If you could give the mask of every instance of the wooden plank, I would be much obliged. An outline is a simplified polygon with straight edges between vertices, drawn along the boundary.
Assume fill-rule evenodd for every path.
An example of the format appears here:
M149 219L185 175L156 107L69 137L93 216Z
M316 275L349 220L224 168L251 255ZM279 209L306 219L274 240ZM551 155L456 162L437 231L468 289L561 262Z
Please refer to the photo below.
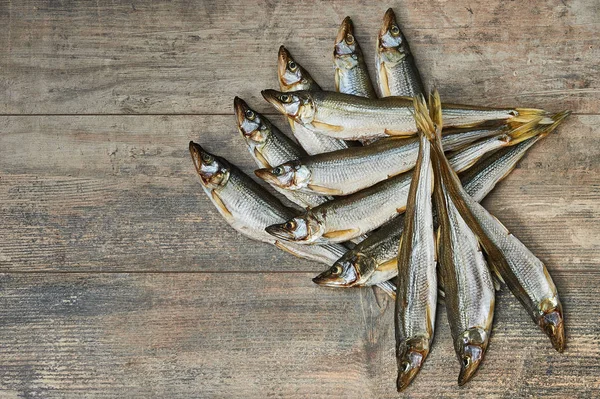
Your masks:
M137 398L160 397L178 398L201 397L263 398L268 397L296 398L329 397L396 398L393 321L393 304L384 299L379 307L371 289L336 290L316 287L310 281L311 274L160 274L5 274L0 277L0 302L3 312L0 334L0 393L2 397L85 398ZM593 271L582 276L575 273L558 273L556 277L567 313L568 348L564 354L558 354L516 301L506 291L499 295L494 331L486 360L478 375L464 388L457 387L458 364L453 351L444 311L439 311L435 345L424 368L407 393L412 398L448 397L491 397L593 398L600 394L600 333L594 311L598 306L599 273Z
M372 67L375 37L387 6L376 2L341 2L254 1L250 4L240 0L191 2L187 0L164 2L79 1L59 2L1 0L0 9L0 114L127 113L230 113L233 95L240 95L262 105L259 110L268 110L269 106L260 100L259 90L277 86L275 71L276 51L284 43L325 88L333 87L331 59L332 43L342 18L350 14L356 23L357 36ZM556 110L568 108L581 113L597 113L600 104L598 76L600 9L594 1L555 0L526 5L500 0L440 1L426 2L410 0L394 4L425 81L437 84L444 100L482 105L533 106Z
M236 162L250 174L254 165L235 129L231 116L174 116L54 117L0 117L2 155L0 159L0 269L4 271L245 271L319 271L324 266L314 263L302 262L268 245L254 242L236 233L222 219L202 192L187 151L187 142L192 139ZM600 116L573 116L558 131L531 150L519 167L486 201L486 205L553 270L596 269L599 262L600 244L597 239L599 214ZM274 118L277 124L285 126L280 118Z

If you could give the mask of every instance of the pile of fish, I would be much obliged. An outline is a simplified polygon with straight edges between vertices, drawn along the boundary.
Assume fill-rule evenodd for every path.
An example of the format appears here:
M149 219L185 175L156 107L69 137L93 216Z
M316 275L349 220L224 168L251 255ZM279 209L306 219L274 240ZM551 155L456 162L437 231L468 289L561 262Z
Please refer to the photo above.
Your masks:
M570 112L551 114L540 109L520 108L499 109L442 103L435 89L425 99L423 85L409 47L391 9L386 12L377 42L376 63L377 87L373 86L349 16L343 21L334 44L335 92L324 91L283 46L279 49L278 68L280 91L264 90L262 96L287 118L296 142L238 97L234 101L237 126L259 168L254 173L299 208L288 207L231 163L190 142L190 151L204 191L229 225L252 239L270 243L297 256L332 265L312 281L325 287L356 287L377 286L396 299L395 322L399 392L407 387L419 371L430 350L434 336L437 301L444 301L455 349L460 364L459 385L465 384L476 372L488 347L495 305L495 292L503 283L516 296L559 353L565 349L563 313L557 290L544 264L479 203L508 174L529 148L553 131Z

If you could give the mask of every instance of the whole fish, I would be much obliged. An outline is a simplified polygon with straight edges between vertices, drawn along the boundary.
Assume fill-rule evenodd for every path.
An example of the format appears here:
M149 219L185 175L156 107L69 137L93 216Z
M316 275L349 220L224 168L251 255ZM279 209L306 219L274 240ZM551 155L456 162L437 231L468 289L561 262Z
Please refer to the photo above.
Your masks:
M295 159L271 168L260 169L254 172L257 176L273 185L282 189L322 195L347 195L371 186L379 182L412 169L417 159L419 144L418 138L390 137L362 147L352 147L347 149ZM445 151L454 151L480 139L499 136L503 139L495 141L504 145L514 145L518 138L527 138L536 123L521 126L512 130L505 126L495 128L461 131L443 136L442 140Z
M437 298L436 248L434 239L432 194L434 177L432 172L430 143L425 134L426 122L422 113L428 111L420 106L415 98L415 117L419 133L419 152L410 186L404 220L404 233L400 241L398 257L398 280L396 294L395 321L396 355L398 369L397 388L399 392L405 390L419 371L429 352L434 334Z
M378 36L376 56L376 66L377 84L380 97L397 96L403 96L414 97L423 92L423 84L408 43L400 28L393 11L390 7L385 14L382 26Z
M350 17L346 17L343 21L339 29L335 42L333 56L335 72L335 87L336 91L353 95L371 98L377 98L375 90L370 79L367 67L362 52L354 34L353 25Z
M262 94L277 110L313 132L344 140L365 139L392 136L411 136L417 131L413 115L412 99L407 97L388 97L377 99L371 99L340 93L324 91L297 91L285 93L272 90L263 90ZM514 109L497 109L462 105L444 104L443 112L445 127L467 127L476 126L489 121L502 121L526 123L535 118L543 117L547 114L544 110L518 108ZM549 118L545 117L539 123L553 123Z
M397 269L398 241L402 233L404 224L403 215L399 215L352 249L348 251L328 269L313 279L316 284L331 287L348 287L367 286L396 277ZM554 116L555 124L548 126L537 126L538 135L520 143L515 146L501 149L479 162L462 174L461 181L466 192L476 201L480 201L503 179L513 170L517 163L532 146L547 135L559 125L566 115L558 114Z
M209 153L196 143L190 142L189 147L191 156L205 192L219 212L234 229L252 239L269 243L296 256L323 263L330 264L346 252L347 248L340 245L314 246L304 246L278 240L265 232L265 227L275 223L279 223L293 217L295 212L281 204L281 202L236 167L224 159Z
M471 229L477 236L486 254L490 266L501 278L530 314L534 320L549 337L555 349L560 352L564 351L565 343L565 337L563 311L557 290L544 264L521 242L508 231L505 226L465 192L456 174L452 169L443 152L439 133L437 135L433 149L433 160L439 163L440 175L456 207ZM441 120L441 103L436 92L432 99L433 111Z
M279 50L278 59L278 75L280 84L280 88L282 92L302 90L321 91L320 86L315 82L307 71L293 59L288 50L282 45ZM311 131L295 121L291 118L288 118L294 136L306 152L311 155L347 148L348 146L344 141L333 138Z
M259 167L264 168L271 168L275 165L307 155L305 151L284 134L265 117L249 107L242 99L235 97L234 102L234 106L238 129L247 144L250 153ZM272 186L291 201L305 208L311 208L327 201L327 197L320 196L308 193L298 192L282 189L275 185Z
M491 331L495 304L495 295L494 284L477 238L459 213L440 176L439 162L433 157L435 181L434 195L439 224L437 241L440 285L443 287L448 319L456 353L460 363L459 385L464 385L477 371L487 348ZM437 132L441 137L441 120L436 118L435 125L426 113L422 113L427 116L429 129L427 136L433 141ZM423 99L422 106L426 107Z
M285 222L267 227L267 232L281 239L304 244L320 244L344 242L355 238L372 231L405 210L412 173L408 172L383 181L366 189L344 197L339 197L309 210ZM451 161L454 168L459 171L467 169L489 149L494 149L504 145L504 140L493 137L482 142L477 142L453 155Z

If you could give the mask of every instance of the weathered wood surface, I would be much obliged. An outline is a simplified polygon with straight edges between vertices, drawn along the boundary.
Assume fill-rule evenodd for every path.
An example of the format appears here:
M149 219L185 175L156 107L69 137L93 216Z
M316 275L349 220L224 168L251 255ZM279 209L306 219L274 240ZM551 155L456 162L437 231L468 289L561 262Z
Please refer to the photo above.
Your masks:
M598 31L600 5L594 0L555 0L531 3L481 0L424 2L417 0L387 3L372 2L228 1L117 2L51 1L1 1L0 6L0 47L7 56L0 58L0 113L230 113L232 96L240 95L251 100L260 98L260 90L277 86L275 69L277 48L284 43L324 87L333 88L333 73L331 62L332 43L341 20L348 14L354 19L358 38L372 67L376 36L386 7L395 7L426 82L436 83L447 100L486 105L532 105L554 109L560 97L560 105L581 113L596 113L600 104L599 60Z
M162 2L0 1L0 274L0 398L298 397L395 398L392 307L387 298L366 290L329 290L314 286L309 279L325 266L300 260L241 236L227 226L202 193L187 152L187 142L192 139L229 158L250 173L254 166L237 134L231 114L233 95L239 95L258 109L272 113L258 92L275 85L276 48L284 43L324 87L332 89L331 44L341 18L351 14L368 60L372 60L375 35L385 8L395 7L426 82L437 84L445 101L490 105L521 105L576 111L558 132L534 147L516 169L483 203L548 264L560 291L567 316L568 350L558 355L508 292L500 294L491 348L480 374L465 388L456 387L457 366L443 310L439 314L435 348L407 397L528 397L591 398L600 396L600 331L598 325L600 301L600 117L599 110L600 6L592 0L556 0L532 4L499 1L361 2L182 1ZM287 126L281 118L273 115L276 125Z
M311 274L235 274L210 273L197 275L163 274L27 274L0 276L2 319L0 355L1 397L85 398L148 397L175 398L206 397L257 398L273 397L290 398L395 398L395 365L392 303L384 300L380 309L371 289L334 290L316 287L310 281ZM589 308L599 302L589 287L600 285L600 273L588 273L585 279L573 278L572 274L555 273L568 313L568 350L562 355L556 353L516 300L507 293L500 295L494 330L485 364L470 384L460 389L456 387L458 365L453 349L444 311L439 311L435 344L426 364L408 394L412 398L497 397L598 398L600 337L596 311Z
M5 228L1 230L0 271L72 271L318 271L323 265L298 260L266 244L257 243L238 234L225 223L203 192L189 157L187 142L193 139L240 165L246 172L251 173L255 166L235 128L232 116L202 116L22 117L0 117L2 156L0 160L0 211ZM486 199L486 205L539 256L547 261L551 270L597 270L600 257L598 234L600 183L600 116L573 116L557 132L535 146L511 175ZM281 126L285 126L281 118L271 118Z

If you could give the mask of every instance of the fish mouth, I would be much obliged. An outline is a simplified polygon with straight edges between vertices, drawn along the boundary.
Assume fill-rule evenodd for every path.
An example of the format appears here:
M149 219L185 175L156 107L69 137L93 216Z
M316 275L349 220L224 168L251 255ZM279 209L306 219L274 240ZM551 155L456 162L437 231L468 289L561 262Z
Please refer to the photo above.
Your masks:
M483 359L485 348L479 345L472 345L467 345L468 349L469 356L466 356L460 359L461 367L458 378L458 385L463 386L476 374Z
M565 336L564 321L562 313L562 309L559 305L554 309L542 315L539 320L539 324L542 329L550 339L553 346L560 354L565 350Z
M278 74L281 84L287 87L288 85L284 78L287 68L288 63L292 58L290 52L282 45L281 45L278 52Z
M321 286L332 287L338 287L345 288L352 287L357 280L349 281L338 275L334 274L330 268L316 276L311 280L316 284Z
M283 104L280 100L279 97L282 93L278 91L270 89L266 90L260 91L264 99L270 103L281 113L287 116L287 112Z
M381 46L381 37L385 35L388 32L392 25L396 24L396 17L394 12L392 8L389 8L386 12L384 16L382 26L379 33L378 38L378 44L380 48Z
M192 160L196 170L199 175L201 172L201 167L202 163L201 159L201 155L204 151L200 145L190 140L189 145L189 149Z
M289 231L284 227L285 223L283 224L276 224L268 226L265 229L266 232L274 237L282 239L286 241L295 241L295 237L292 232Z
M346 39L347 35L351 35L354 36L353 29L353 24L351 19L348 15L342 22L339 29L335 40L337 44L338 43L343 41Z
M246 118L245 114L249 107L245 101L240 98L236 96L234 99L234 109L236 116L238 127L241 127Z
M282 188L281 183L277 178L278 177L274 176L268 168L261 168L263 169L258 169L254 171L255 175L266 182Z
M398 392L401 392L405 390L416 376L420 370L424 361L428 354L429 350L429 345L427 340L423 338L416 338L416 345L409 343L404 349L398 358L400 360L398 366L398 375L396 383Z
M198 144L190 140L189 145L189 149L192 160L197 173L199 176L203 185L209 185L209 178L202 169L203 162L202 161L202 153L206 153L202 147Z

